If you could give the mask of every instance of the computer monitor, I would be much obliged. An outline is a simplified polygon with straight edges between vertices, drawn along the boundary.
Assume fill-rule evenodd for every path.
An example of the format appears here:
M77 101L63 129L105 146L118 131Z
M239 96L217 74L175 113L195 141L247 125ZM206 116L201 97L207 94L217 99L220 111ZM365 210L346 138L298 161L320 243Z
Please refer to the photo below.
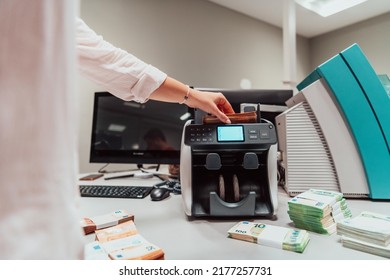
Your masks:
M151 100L143 104L130 101L126 101L122 100L108 92L95 92L94 100L90 157L90 163L125 163L141 165L144 164L179 164L180 160L180 146L183 127L186 121L191 118L191 113L189 113L187 106L175 103L160 102Z

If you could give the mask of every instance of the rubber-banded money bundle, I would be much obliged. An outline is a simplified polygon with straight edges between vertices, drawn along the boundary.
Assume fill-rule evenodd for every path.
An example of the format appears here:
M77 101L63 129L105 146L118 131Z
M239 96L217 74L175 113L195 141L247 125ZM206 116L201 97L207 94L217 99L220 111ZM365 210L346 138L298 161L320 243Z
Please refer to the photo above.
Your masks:
M83 229L85 234L89 234L94 232L97 230L113 226L129 221L134 221L134 215L125 210L118 210L107 214L94 216L94 217L87 218L89 217L82 218L80 222L81 226Z
M244 221L238 223L229 230L228 231L228 237L241 240L255 243L271 247L302 253L306 247L310 239L309 233L306 230L294 229L260 223L256 223Z

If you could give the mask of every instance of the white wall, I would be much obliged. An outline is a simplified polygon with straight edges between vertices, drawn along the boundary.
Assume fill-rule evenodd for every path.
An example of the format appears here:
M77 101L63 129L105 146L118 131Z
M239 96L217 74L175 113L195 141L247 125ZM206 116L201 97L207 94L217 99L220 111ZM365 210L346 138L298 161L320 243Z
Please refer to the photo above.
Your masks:
M89 26L108 41L121 48L126 50L166 72L171 76L187 84L200 87L239 88L241 79L250 79L253 88L275 89L287 87L282 83L283 75L283 67L282 30L278 28L203 0L81 0L81 16ZM100 164L89 164L89 156L91 128L93 93L104 89L80 76L79 84L80 114L79 112L80 125L79 140L80 172L92 172L103 166ZM310 70L308 40L300 37L297 41L298 49L297 77L299 82Z
M316 37L310 40L310 61L312 69L354 43L357 43L361 47L377 74L386 74L390 76L390 12L382 15L338 30L321 36Z

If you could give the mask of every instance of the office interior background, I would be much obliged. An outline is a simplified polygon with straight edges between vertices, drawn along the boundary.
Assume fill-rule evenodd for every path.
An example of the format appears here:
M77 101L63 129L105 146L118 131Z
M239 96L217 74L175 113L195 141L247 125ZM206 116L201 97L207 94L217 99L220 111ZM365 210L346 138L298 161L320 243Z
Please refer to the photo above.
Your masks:
M81 0L80 16L96 33L102 35L106 40L164 71L170 76L186 84L197 87L226 88L236 89L246 85L252 88L271 89L287 89L291 86L283 82L283 29L206 0ZM296 34L296 82L298 83L317 66L353 43L358 43L366 55L377 74L390 74L390 13L386 12L377 16L317 36L309 37ZM106 90L100 86L80 76L77 97L79 101L79 173L96 172L103 164L89 164L89 156L94 92Z

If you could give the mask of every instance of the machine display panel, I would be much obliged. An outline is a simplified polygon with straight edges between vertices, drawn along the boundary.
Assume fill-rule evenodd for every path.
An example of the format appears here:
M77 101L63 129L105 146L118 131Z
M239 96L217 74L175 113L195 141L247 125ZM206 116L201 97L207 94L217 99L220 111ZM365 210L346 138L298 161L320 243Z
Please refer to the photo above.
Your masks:
M243 142L244 140L244 130L243 126L230 125L228 126L218 126L217 129L217 141L220 142Z

